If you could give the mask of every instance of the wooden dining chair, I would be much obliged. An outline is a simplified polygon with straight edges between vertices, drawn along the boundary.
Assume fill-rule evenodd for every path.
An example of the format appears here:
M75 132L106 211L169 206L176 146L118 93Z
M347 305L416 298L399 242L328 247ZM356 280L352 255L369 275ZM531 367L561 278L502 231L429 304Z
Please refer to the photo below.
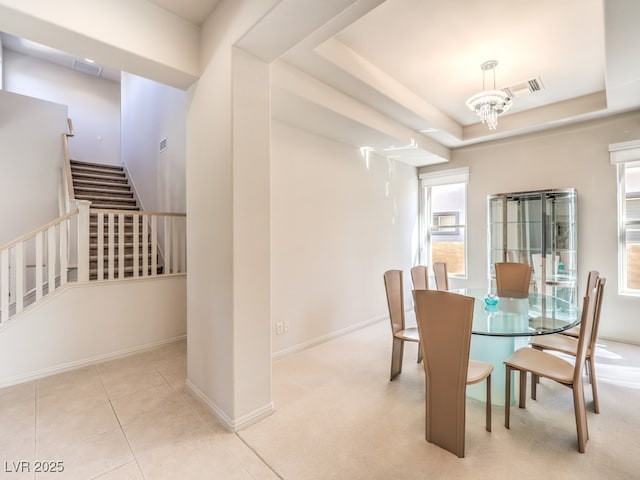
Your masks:
M428 273L428 267L423 265L418 265L411 268L411 276L413 288L415 290L426 290L429 288Z
M404 341L419 342L419 335L417 327L407 328L405 326L404 293L403 295L403 272L400 270L389 270L384 273L384 281L390 320L392 331L392 353L390 375L390 382L401 372L402 368L404 345ZM418 347L418 364L422 359L422 351Z
M588 439L588 431L582 375L588 345L592 330L595 317L596 307L594 299L598 294L594 290L590 295L584 297L580 328L581 330L574 363L572 363L555 355L539 350L527 347L520 348L504 362L506 369L505 394L505 427L510 429L511 374L514 370L519 372L519 408L526 408L526 374L531 372L531 398L536 400L536 389L537 377L547 378L555 381L572 389L573 394L574 412L577 427L578 449L581 453L585 452ZM599 279L595 290L598 290Z
M604 288L606 282L606 278L600 277L599 280L596 278L597 289L590 291L595 292L595 299L589 299L595 302L595 315L591 334L586 348L585 361L585 366L591 386L594 404L594 412L599 413L599 405L595 367L595 356ZM531 347L538 350L550 350L559 352L576 357L578 352L579 338L575 338L571 336L559 334L553 334L534 337L531 343Z
M448 291L449 289L448 281L447 264L444 262L436 262L433 264L434 278L435 276L436 289L440 291Z
M426 405L426 440L439 446L459 456L464 457L465 435L466 385L478 383L486 379L487 390L486 397L486 430L491 432L491 374L494 367L489 363L469 360L469 356L474 305L474 298L453 293L433 290L414 290L413 295L425 373Z
M496 285L498 296L520 297L524 297L528 296L531 279L532 268L531 265L524 263L502 262L495 263Z

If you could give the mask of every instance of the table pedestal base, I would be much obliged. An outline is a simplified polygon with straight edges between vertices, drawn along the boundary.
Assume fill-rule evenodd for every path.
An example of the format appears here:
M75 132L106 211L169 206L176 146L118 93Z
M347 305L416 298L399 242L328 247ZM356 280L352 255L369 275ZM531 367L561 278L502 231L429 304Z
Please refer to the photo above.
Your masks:
M506 370L503 362L516 350L528 344L529 337L505 337L478 335L472 335L471 342L470 359L488 362L494 365L494 369L491 379L492 384L491 393L492 398L491 401L492 405L501 406L505 406L505 380ZM467 386L467 395L472 398L484 402L486 398L486 386L484 382ZM511 382L512 388L511 394L512 404L514 404L515 400L513 388L514 382Z

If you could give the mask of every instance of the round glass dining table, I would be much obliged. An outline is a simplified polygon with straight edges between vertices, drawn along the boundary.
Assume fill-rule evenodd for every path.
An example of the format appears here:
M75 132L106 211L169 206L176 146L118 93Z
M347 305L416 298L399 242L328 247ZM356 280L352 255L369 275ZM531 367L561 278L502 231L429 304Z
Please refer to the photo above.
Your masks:
M504 361L517 349L527 345L530 336L558 333L579 324L581 318L579 308L564 299L538 293L530 293L526 296L515 292L501 291L498 296L494 294L485 301L488 293L486 289L456 289L451 292L473 297L475 299L473 319L470 358L494 364L494 371L492 375L492 405L504 405L505 393L505 372ZM486 393L483 383L466 387L468 396L484 401ZM515 398L512 391L511 398Z

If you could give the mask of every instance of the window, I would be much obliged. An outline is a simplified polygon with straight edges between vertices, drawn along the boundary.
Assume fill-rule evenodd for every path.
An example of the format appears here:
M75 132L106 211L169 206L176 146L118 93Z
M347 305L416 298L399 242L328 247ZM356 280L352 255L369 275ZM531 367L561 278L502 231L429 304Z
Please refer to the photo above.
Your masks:
M618 165L619 173L619 229L621 265L621 293L627 293L640 294L640 161Z
M420 252L420 262L432 268L434 262L446 262L449 275L466 276L466 194L468 178L468 168L420 174L421 185L420 220L422 236Z
M611 162L617 165L618 173L618 227L619 249L618 255L619 259L619 290L621 294L640 295L640 141L634 141L610 146Z

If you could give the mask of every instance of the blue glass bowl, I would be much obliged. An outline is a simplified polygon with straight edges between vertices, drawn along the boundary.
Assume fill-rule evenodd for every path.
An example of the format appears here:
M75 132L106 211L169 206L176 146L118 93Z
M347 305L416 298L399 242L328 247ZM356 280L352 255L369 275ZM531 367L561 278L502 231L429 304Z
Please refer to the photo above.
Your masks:
M495 307L499 304L499 299L496 295L492 293L488 293L484 298L485 305L489 307Z

